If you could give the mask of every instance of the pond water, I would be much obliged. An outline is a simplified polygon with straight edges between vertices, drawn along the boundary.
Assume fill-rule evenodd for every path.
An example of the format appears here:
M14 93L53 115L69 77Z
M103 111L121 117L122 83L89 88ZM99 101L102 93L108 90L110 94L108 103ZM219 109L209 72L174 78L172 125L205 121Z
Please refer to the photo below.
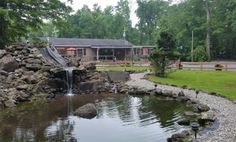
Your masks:
M118 95L110 96L106 95L102 96L81 96L69 96L59 97L51 103L42 103L28 104L20 106L16 109L10 110L6 110L0 114L0 142L12 142L35 141L39 142L48 141L67 141L90 142L160 142L164 141L174 133L181 131L187 128L177 124L177 121L184 119L183 111L191 110L185 104L175 101L167 101L164 99L150 96L136 97L125 95ZM73 116L72 112L77 108L89 102L95 103L98 110L98 116L92 119L85 119Z

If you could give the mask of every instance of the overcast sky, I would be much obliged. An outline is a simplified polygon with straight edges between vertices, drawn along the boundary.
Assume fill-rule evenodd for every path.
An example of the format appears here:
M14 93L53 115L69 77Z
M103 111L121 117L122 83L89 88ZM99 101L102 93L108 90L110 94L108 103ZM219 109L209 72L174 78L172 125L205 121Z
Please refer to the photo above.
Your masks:
M102 9L103 9L108 6L116 6L118 1L120 0L73 0L72 6L71 4L70 6L75 10L73 11L77 11L77 10L82 8L84 4L85 5L88 5L89 8L93 8L93 5L97 3ZM130 4L131 13L130 17L131 16L132 23L133 27L138 21L138 19L135 13L136 8L137 10L137 5L136 0L129 0ZM65 2L68 0L62 0L61 1ZM175 0L173 1L177 1L179 0Z

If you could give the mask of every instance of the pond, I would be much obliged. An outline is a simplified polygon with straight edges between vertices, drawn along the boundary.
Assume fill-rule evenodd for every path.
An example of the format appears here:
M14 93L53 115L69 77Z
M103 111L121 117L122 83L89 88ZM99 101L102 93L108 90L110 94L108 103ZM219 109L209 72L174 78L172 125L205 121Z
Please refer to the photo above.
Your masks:
M163 98L159 98L152 96L137 97L126 95L103 95L99 96L87 95L88 96L81 95L77 96L66 96L60 97L49 103L43 103L25 104L13 110L6 110L0 114L0 141L6 142L11 141L15 142L30 141L36 141L40 142L47 141L67 141L90 142L120 142L124 141L129 142L160 142L164 141L174 133L179 132L187 128L177 124L178 121L185 119L184 112L191 109L182 103L175 101L168 101ZM89 102L95 103L98 110L98 115L92 119L85 119L74 116L72 112L77 108Z

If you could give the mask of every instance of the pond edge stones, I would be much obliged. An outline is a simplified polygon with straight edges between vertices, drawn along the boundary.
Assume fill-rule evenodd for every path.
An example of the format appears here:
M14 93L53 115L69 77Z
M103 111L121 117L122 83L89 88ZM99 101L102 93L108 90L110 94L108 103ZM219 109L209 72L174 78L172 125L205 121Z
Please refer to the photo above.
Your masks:
M210 107L204 104L202 104L196 99L192 99L186 95L185 95L183 91L178 92L170 91L172 90L157 89L159 88L152 89L140 88L136 87L132 87L126 92L130 95L149 95L159 97L163 97L167 100L173 100L185 103L188 105L190 105L193 107L193 111L188 111L184 113L187 116L191 117L193 116L197 118L195 120L200 126L202 130L206 125L210 125L216 120L215 113L215 112L210 110ZM176 142L183 141L186 139L193 139L190 135L194 133L190 130L185 130L181 132L180 133L174 134L169 138L166 140L169 142ZM181 120L181 121L177 123L180 125L189 126L194 121L186 120Z

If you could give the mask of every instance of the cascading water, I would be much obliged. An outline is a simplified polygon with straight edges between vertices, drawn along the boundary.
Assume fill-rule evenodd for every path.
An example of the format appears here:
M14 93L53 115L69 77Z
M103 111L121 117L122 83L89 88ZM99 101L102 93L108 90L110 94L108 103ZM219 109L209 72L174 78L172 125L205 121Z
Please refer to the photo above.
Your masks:
M66 71L66 76L67 90L67 96L73 96L73 73L74 67L67 67L63 69Z

